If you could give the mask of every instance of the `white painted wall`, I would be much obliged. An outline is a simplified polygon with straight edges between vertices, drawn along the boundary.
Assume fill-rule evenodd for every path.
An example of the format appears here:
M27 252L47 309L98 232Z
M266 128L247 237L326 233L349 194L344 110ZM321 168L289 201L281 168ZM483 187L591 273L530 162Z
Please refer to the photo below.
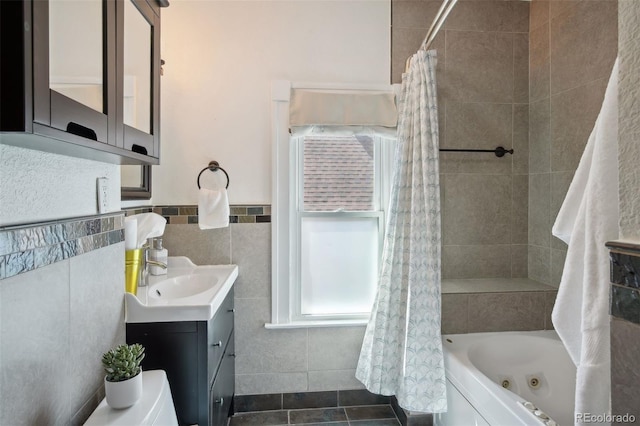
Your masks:
M107 177L109 188L109 211L116 211L120 209L120 175L119 166L115 165L0 144L0 226L32 223L42 221L98 214L96 182L97 177Z
M153 204L197 204L196 174L212 160L218 160L230 175L229 197L232 204L270 204L271 198L270 81L278 79L318 82L384 84L389 82L390 62L390 0L370 0L208 1L180 0L172 2L170 7L162 10L162 58L166 60L161 86L162 94L162 141L161 166L153 166ZM202 184L210 187L217 176L208 172L203 175Z

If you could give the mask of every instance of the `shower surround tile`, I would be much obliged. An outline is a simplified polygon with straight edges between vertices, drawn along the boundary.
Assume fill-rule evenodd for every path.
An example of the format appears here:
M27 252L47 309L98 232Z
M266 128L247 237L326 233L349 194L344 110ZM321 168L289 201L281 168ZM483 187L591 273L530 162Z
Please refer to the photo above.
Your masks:
M514 86L513 69L513 38L510 33L459 31L448 31L446 38L446 69L457 69L457 73L447 73L446 87L452 100L466 102L500 102L511 103L513 99Z
M551 233L552 222L551 224L550 209L551 197L550 193L551 185L551 175L547 173L545 174L533 174L529 175L529 195L528 218L528 244L546 247L550 247Z
M444 197L442 204L443 245L494 245L511 243L511 228L512 178L508 176L492 175L446 174L442 183L444 190ZM490 224L500 224L503 226L487 226Z
M550 124L551 116L549 98L545 98L531 103L529 107L529 173L549 173L551 170L551 129Z
M543 292L534 292L530 293L503 293L477 294L470 303L469 318L469 332L517 331L536 330L544 330L546 313L545 306L545 296Z
M617 25L618 19L617 2L603 1L552 1L550 5L550 13L552 17L550 24L550 93L553 95L569 89L584 85L595 80L608 77L617 52Z
M550 97L550 75L549 52L549 24L547 23L537 26L530 32L529 39L529 100L531 103Z
M443 246L442 251L442 279L453 278L511 278L511 245L506 244L504 245L472 245L468 246L458 245Z
M576 170L601 108L608 80L608 76L564 92L558 95L552 95L550 102L550 119L551 171L556 172ZM580 108L575 107L580 104Z
M497 0L477 1L459 0L456 4L445 22L444 28L448 30L479 31L486 32L490 31L509 32L527 32L528 28L528 8L524 8L516 2Z

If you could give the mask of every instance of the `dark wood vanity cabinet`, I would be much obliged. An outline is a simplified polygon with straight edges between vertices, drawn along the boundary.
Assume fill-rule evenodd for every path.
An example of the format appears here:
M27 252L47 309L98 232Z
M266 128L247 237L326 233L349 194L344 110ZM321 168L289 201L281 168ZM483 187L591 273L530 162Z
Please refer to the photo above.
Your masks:
M155 0L90 0L84 1L46 0L1 0L0 5L0 40L2 54L0 60L0 143L119 164L159 164L160 9ZM126 72L129 45L138 46L137 57L145 57L140 70ZM136 87L135 94L127 96L127 88ZM126 12L135 17L125 17Z
M128 344L139 343L144 346L146 355L142 365L143 370L162 369L166 371L176 410L179 424L184 425L197 425L222 426L227 424L227 420L232 411L235 375L234 330L234 297L232 288L213 318L208 321L187 321L159 323L131 323L126 326Z

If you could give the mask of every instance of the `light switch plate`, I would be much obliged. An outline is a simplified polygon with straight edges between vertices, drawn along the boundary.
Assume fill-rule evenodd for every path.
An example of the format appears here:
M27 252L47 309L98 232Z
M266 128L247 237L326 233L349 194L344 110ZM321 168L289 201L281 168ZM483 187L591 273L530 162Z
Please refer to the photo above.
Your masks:
M101 178L97 178L97 189L98 211L100 213L107 213L108 209L108 178L104 177L99 177Z

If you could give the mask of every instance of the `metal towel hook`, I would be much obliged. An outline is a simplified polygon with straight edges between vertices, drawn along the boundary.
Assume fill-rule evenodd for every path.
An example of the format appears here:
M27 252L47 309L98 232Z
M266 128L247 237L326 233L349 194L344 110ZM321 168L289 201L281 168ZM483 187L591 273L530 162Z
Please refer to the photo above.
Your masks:
M209 170L213 172L220 170L225 174L227 180L226 187L224 188L228 188L230 180L228 173L226 172L224 168L220 167L219 163L218 162L214 160L215 161L210 161L208 166L202 169L198 175L197 180L197 185L200 190L201 188L200 181L200 177L204 171Z

